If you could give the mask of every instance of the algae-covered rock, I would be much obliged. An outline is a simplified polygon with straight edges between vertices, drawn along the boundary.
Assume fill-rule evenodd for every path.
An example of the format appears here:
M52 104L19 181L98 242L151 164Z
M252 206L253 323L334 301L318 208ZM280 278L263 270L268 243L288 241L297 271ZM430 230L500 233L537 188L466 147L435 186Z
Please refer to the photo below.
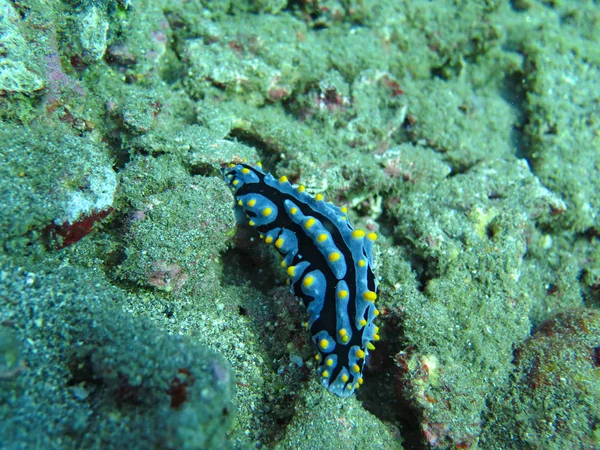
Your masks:
M594 449L600 445L600 313L594 310L578 309L564 312L545 322L515 352L515 370L511 386L492 397L482 442L483 448L502 448L506 449L537 448L556 450L567 448Z
M384 279L395 279L396 284L382 295L391 295L388 306L401 312L405 349L395 356L400 369L398 391L418 412L424 438L431 446L473 445L477 440L490 386L504 383L511 371L512 348L528 335L530 327L528 313L534 300L529 280L521 276L526 267L524 260L531 231L527 223L548 215L551 205L560 205L561 201L538 182L524 162L496 160L479 164L463 174L437 181L406 193L398 203L388 206L398 220L395 233L412 242L407 257L418 276L397 269L393 254L384 254L382 272Z
M308 450L329 450L359 448L367 450L375 449L402 450L402 440L397 429L387 426L363 409L354 398L342 399L329 393L324 393L315 381L296 403L296 411L293 421L287 426L284 438L273 447L277 450L289 450L301 448Z
M534 172L544 184L565 198L566 208L556 212L556 223L582 232L590 228L600 229L600 119L598 115L598 81L600 77L600 53L597 43L600 38L597 24L600 19L600 13L595 5L584 2L565 2L545 23L534 29L524 29L525 69L528 91L527 100L524 106L529 118L525 133L529 147L527 151ZM561 17L572 17L564 23Z
M8 0L0 0L0 42L2 42L2 50L0 54L0 92L29 94L33 94L42 89L46 83L41 73L41 55L32 52L25 37L19 29L20 16Z
M107 47L107 37L109 26L105 11L93 5L85 9L80 16L80 20L74 22L79 25L79 37L83 52L82 56L85 61L89 63L97 62L103 57Z
M224 236L233 235L233 214L230 194L220 179L205 177L196 177L159 192L154 193L136 201L136 209L130 213L130 222L127 241L124 251L126 258L118 269L118 276L144 286L157 288L169 292L208 292L216 282L220 269L215 263L219 254L226 248L227 242ZM140 175L138 171L132 168L127 172L128 181Z
M0 392L0 433L3 437L3 448L12 449L25 448L92 449L125 447L135 449L162 448L217 449L229 448L224 438L234 413L230 402L233 388L233 378L227 363L212 351L186 337L168 335L146 320L128 316L119 309L125 295L93 272L70 267L52 268L30 267L28 271L3 263L0 273L0 320L15 330L22 361L17 370L1 369L6 382Z
M6 239L19 246L18 242L31 240L30 232L36 233L47 232L62 239L58 245L66 245L74 242L90 232L93 222L106 215L112 206L117 185L116 175L112 167L111 162L102 146L89 137L75 136L67 126L61 125L50 127L39 125L26 128L3 123L0 132L0 154L4 163L0 166L0 195L3 200L0 204L0 224Z
M202 37L186 40L183 51L188 67L188 75L186 79L190 94L199 97L224 91L230 96L237 97L252 105L259 106L269 101L280 101L290 95L298 78L296 66L294 59L298 54L295 30L299 32L304 29L304 25L289 18L277 18L267 15L247 16L241 23L235 15L221 24L209 23L202 24L198 27Z
M556 425L556 433L587 445L599 431L579 403L555 389L543 391L552 406L561 398L578 408L569 417L579 421L573 432L563 427L560 407L545 416L526 387L513 397L518 405L533 399L526 416L513 418L498 406L488 415L486 410L511 382L513 349L521 346L534 326L559 310L599 304L597 135L598 9L591 1L478 1L285 0L152 0L0 1L0 158L0 247L6 259L0 298L0 393L4 446L20 447L27 432L39 447L227 448L224 423L231 419L229 374L204 347L217 348L235 370L238 387L234 402L239 407L228 439L240 447L325 448L393 448L401 442L380 420L401 428L405 447L499 447L485 423L516 428L514 445L524 447L548 431L537 417ZM301 323L305 313L292 298L275 255L247 230L236 227L232 212L233 201L219 172L221 164L261 159L265 168L349 208L353 224L379 234L375 254L381 341L367 363L365 382L355 398L342 401L331 396L314 381L312 344ZM37 246L48 235L57 237L57 246ZM533 366L534 357L520 360L519 372ZM111 212L103 227L93 225ZM95 228L101 231L76 241Z

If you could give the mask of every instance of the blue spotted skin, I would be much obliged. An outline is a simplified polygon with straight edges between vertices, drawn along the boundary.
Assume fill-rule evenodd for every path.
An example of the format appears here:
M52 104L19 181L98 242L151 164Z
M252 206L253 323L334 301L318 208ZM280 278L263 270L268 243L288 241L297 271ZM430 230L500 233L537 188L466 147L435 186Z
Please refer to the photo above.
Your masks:
M373 233L367 234L352 227L344 210L323 200L321 196L313 197L305 192L303 187L295 188L283 177L279 179L263 172L259 165L233 164L222 170L225 181L229 184L239 208L243 209L250 225L255 227L267 244L274 245L283 258L282 266L287 268L292 293L303 301L309 315L307 324L318 352L316 358L319 362L318 372L322 385L339 396L348 397L362 384L362 373L365 359L370 349L375 349L371 342L379 340L378 329L372 322L379 313L374 304L378 289L373 270L372 245L377 236Z

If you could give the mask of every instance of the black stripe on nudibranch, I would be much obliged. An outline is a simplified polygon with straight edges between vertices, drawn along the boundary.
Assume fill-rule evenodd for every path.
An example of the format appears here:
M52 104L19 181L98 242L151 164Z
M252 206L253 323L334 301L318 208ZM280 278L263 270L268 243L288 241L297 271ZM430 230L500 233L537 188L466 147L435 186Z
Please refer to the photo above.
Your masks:
M224 178L232 190L238 207L245 212L249 225L256 228L266 243L273 245L283 257L282 264L290 278L291 292L303 301L308 313L308 327L318 352L316 356L321 383L332 392L343 397L349 396L363 383L362 374L365 360L370 350L374 349L372 342L379 340L378 329L372 322L380 314L374 304L378 290L373 270L372 246L377 234L354 229L348 219L347 210L326 202L320 194L314 197L306 193L303 186L293 187L285 177L277 178L263 172L260 165L244 164L230 164L222 170Z

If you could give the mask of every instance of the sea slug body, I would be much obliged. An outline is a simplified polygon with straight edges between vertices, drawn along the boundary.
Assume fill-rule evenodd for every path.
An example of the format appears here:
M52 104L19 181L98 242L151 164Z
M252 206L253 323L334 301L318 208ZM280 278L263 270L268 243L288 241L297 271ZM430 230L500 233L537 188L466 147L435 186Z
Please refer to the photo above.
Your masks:
M309 329L317 351L318 371L322 385L339 396L348 397L363 383L362 373L369 350L375 349L372 342L379 340L378 329L373 322L379 312L374 303L378 294L377 281L373 272L372 246L377 234L354 229L349 221L346 210L323 200L323 195L310 196L303 186L293 187L285 177L277 178L263 171L259 164L230 164L222 170L225 181L229 184L239 208L245 212L249 225L256 228L266 243L274 246L283 257L281 265L288 271L291 292L303 302L308 312L308 322L304 325Z

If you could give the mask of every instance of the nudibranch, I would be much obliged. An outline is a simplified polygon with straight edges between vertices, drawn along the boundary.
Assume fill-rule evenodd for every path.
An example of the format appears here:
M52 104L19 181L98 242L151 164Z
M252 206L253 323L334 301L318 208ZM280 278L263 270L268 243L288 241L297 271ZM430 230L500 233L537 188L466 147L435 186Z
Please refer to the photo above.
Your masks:
M318 372L322 385L339 396L348 397L363 383L362 373L368 353L375 348L373 342L379 340L378 327L372 322L380 314L375 305L378 289L373 269L372 247L378 235L353 228L349 220L346 207L341 208L325 201L322 195L311 196L302 185L293 187L285 176L277 178L263 171L260 163L255 164L229 164L222 172L234 195L237 207L244 211L250 226L256 228L266 244L273 245L283 258L281 264L289 276L290 290L306 306L308 321L303 325L309 329L317 350Z

